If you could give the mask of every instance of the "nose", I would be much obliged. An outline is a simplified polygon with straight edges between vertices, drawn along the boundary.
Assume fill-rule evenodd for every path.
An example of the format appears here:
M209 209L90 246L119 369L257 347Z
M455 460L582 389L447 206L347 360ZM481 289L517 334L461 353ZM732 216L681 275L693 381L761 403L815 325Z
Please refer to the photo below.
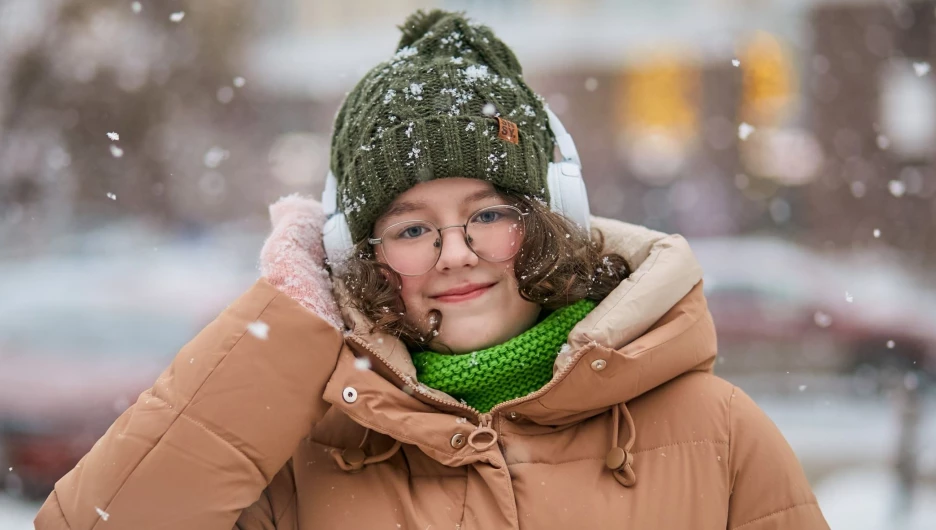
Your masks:
M465 231L460 226L443 228L441 231L442 244L441 253L436 265L436 270L440 272L467 266L475 266L478 262L478 257L467 244Z

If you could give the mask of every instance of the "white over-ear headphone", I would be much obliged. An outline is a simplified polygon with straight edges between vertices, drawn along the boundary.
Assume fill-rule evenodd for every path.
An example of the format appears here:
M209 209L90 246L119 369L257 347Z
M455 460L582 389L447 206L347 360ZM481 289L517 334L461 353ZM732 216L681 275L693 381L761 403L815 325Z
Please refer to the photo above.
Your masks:
M550 208L575 222L584 228L586 232L590 231L590 212L586 189L582 176L580 159L572 137L565 129L558 117L547 106L546 111L550 127L563 160L556 162L550 162L548 166L547 183L550 199ZM323 210L328 219L323 228L323 242L329 262L335 267L348 257L354 245L345 213L338 211L337 189L338 183L333 173L329 170L322 199Z

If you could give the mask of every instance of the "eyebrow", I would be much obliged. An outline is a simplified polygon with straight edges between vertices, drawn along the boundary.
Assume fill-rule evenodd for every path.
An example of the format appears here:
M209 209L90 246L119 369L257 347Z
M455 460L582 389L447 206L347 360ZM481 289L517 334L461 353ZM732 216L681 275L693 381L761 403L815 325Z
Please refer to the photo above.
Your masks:
M404 201L393 205L383 214L382 218L388 218L396 216L415 212L426 208L428 204L426 201ZM500 194L494 189L485 189L476 192L465 198L465 202L470 203L476 202L490 198L501 198Z

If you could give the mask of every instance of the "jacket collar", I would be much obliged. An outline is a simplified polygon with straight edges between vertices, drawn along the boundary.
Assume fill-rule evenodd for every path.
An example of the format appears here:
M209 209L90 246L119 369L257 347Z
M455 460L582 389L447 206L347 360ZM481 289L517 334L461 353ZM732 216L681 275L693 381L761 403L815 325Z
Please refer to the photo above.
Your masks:
M688 371L711 369L716 352L714 327L701 290L701 269L684 238L678 235L668 235L619 221L593 218L592 225L602 231L607 249L621 254L635 267L634 272L594 309L569 335L570 349L557 359L554 379L540 390L524 398L498 405L491 412L515 412L537 425L554 426L577 422L607 410L609 406L626 402ZM338 281L336 291L346 322L353 331L346 337L352 352L342 354L324 398L366 427L389 434L406 443L414 444L443 461L456 453L449 443L456 417L483 426L491 415L481 415L445 394L419 384L410 356L403 342L388 334L370 333L368 321L348 305L346 292ZM349 386L356 389L358 398L352 404L343 399L342 391ZM473 425L461 425L466 436L472 432ZM369 370L359 369L369 363Z

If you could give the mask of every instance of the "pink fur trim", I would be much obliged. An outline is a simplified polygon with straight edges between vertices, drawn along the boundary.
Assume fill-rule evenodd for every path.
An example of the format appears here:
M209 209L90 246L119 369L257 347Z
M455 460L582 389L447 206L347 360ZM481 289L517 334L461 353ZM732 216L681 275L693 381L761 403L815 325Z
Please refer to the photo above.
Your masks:
M280 199L269 208L273 228L261 251L260 263L261 273L270 283L337 328L343 329L342 317L333 293L331 280L325 266L325 254L322 242L322 230L325 220L321 205L318 201L293 194Z

